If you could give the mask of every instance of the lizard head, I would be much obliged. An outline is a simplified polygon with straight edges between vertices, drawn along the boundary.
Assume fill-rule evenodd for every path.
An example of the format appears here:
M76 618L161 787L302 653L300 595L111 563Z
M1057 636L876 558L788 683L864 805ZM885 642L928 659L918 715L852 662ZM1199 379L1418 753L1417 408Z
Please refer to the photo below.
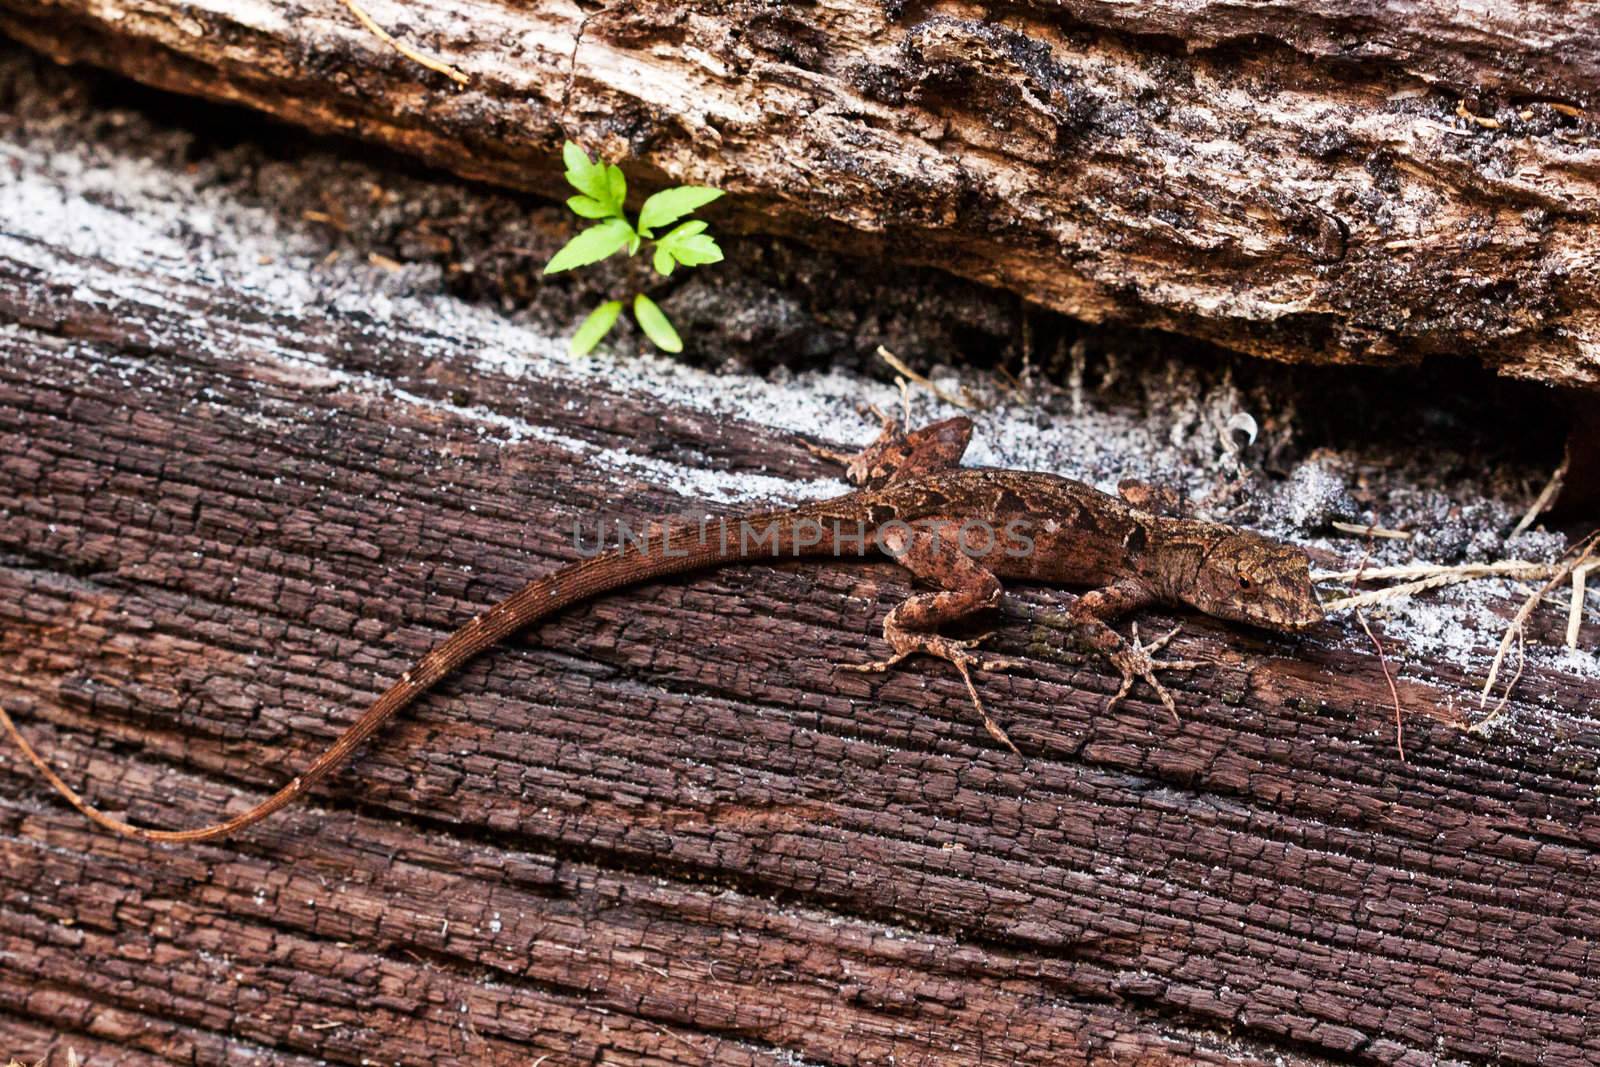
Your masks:
M1213 617L1277 630L1302 631L1322 621L1323 611L1310 578L1308 558L1304 552L1254 533L1234 530L1215 543L1204 555L1191 579L1179 591L1179 599Z

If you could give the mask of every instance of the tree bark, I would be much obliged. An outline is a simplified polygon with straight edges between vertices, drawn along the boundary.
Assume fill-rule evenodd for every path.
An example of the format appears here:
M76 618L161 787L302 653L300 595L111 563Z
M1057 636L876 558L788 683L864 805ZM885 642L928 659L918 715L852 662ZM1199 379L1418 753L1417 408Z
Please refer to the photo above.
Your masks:
M737 3L579 5L548 0L508 6L475 0L428 0L371 7L377 22L466 72L465 88L404 58L361 28L338 0L253 4L232 0L150 0L112 6L88 0L0 0L0 27L58 58L103 64L157 86L255 106L317 130L344 132L401 149L468 177L558 194L557 146L567 136L620 161L648 184L693 180L729 190L721 221L898 262L932 264L1088 320L1162 327L1279 360L1405 362L1427 354L1472 355L1508 373L1566 386L1600 385L1600 153L1587 112L1600 90L1597 8L1521 0L1488 8L1305 0L1274 4L1064 2L998 5L845 1L776 7Z

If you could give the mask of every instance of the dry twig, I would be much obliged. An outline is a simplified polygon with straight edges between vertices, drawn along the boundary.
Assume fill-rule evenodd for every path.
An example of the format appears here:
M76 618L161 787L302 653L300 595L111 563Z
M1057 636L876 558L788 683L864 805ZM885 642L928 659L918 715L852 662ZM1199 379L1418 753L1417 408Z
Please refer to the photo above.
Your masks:
M1567 473L1570 455L1563 459L1533 503L1514 528L1510 536L1514 537L1526 531L1549 506L1560 491Z
M877 349L877 355L907 379L926 388L942 401L957 407L968 410L975 410L975 405L969 401L952 395L944 390L930 379L912 369L897 356L881 344Z
M1411 540L1413 536L1410 532L1380 527L1375 525L1362 525L1338 521L1330 522L1331 528L1339 532L1366 537L1374 537L1397 540Z

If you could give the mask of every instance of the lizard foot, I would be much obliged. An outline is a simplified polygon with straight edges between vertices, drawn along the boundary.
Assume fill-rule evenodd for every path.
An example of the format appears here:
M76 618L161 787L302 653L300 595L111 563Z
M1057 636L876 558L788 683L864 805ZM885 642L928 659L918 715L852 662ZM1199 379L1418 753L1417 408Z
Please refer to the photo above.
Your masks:
M978 693L971 673L974 669L983 671L1012 669L1023 665L1023 661L1004 657L984 657L974 654L972 650L992 635L988 633L969 640L957 640L938 635L914 633L900 633L894 641L895 653L886 659L862 664L841 665L841 669L881 674L910 656L920 652L945 660L955 666L964 681L973 704L990 736L1018 756L1023 755L1006 733L988 713Z
M1204 666L1200 661L1184 660L1155 661L1153 654L1164 649L1180 630L1181 626L1174 628L1148 645L1141 644L1136 623L1132 627L1132 643L1108 655L1109 662L1121 673L1122 682L1118 690L1105 705L1105 711L1111 711L1128 695L1136 681L1142 679L1149 684L1176 723L1182 724L1173 697L1154 675L1155 670L1191 670Z
M810 453L818 457L846 467L846 477L852 484L863 485L876 474L883 458L893 452L905 438L897 420L876 406L868 404L865 409L880 421L880 433L876 440L858 452L845 452L806 442L804 446Z

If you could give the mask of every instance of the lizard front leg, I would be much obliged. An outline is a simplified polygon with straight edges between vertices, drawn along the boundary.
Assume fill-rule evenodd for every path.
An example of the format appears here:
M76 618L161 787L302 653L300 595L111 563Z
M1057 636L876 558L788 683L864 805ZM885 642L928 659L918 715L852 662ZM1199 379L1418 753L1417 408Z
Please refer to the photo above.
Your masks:
M1123 678L1119 689L1106 704L1106 710L1111 710L1129 693L1137 680L1142 679L1150 685L1176 722L1180 722L1173 697L1154 675L1156 669L1189 670L1204 666L1200 662L1187 660L1155 661L1153 654L1165 648L1181 627L1176 628L1147 645L1140 644L1136 623L1132 629L1132 643L1127 642L1108 625L1110 621L1157 602L1155 592L1137 579L1125 579L1081 596L1065 616L1080 644L1104 657Z
M885 535L885 549L913 575L943 587L940 591L913 595L892 609L883 623L883 634L894 655L873 663L843 666L850 671L884 672L913 654L923 653L947 660L957 669L965 683L974 706L990 736L1019 756L1020 752L1003 729L991 718L977 692L971 670L1000 670L1019 665L1019 661L977 655L972 651L984 638L962 641L937 634L938 627L998 606L1004 592L997 577L959 549L955 526L946 529L910 532L895 530Z

